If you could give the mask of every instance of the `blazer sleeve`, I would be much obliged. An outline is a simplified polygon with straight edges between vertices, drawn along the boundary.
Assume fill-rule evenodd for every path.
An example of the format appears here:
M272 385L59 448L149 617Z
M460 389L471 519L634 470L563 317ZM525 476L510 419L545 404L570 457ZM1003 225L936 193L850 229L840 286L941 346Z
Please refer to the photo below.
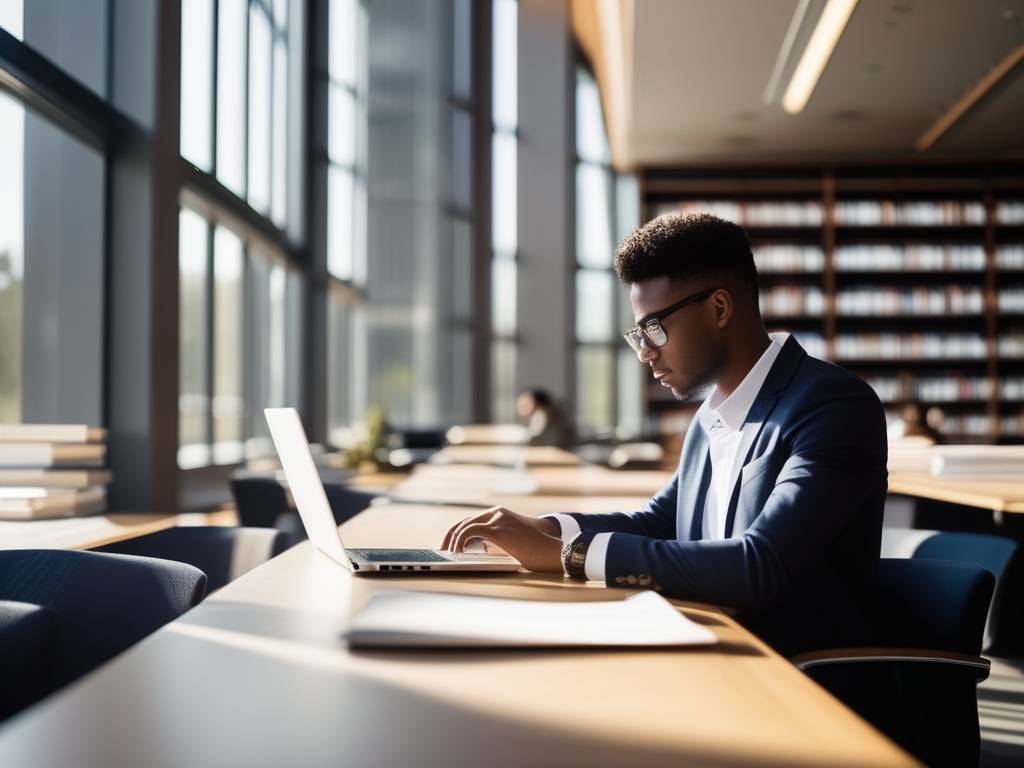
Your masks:
M677 485L680 477L680 470L679 467L668 482L640 511L591 514L574 513L571 515L578 523L584 536L591 540L596 533L608 532L616 533L623 532L656 539L670 539L676 536Z
M875 395L850 386L813 400L794 417L788 440L779 449L789 453L759 516L742 536L724 540L696 541L664 541L635 532L612 536L608 547L605 576L608 586L643 584L680 598L760 610L772 604L788 585L819 564L836 538L866 500L886 484L886 440L884 414Z

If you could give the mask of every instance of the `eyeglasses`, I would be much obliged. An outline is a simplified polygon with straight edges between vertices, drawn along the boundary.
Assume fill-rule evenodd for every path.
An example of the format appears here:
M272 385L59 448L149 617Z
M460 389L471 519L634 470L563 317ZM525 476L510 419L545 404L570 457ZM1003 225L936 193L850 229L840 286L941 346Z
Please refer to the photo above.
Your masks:
M719 289L711 288L685 298L678 302L666 308L649 315L632 328L623 333L624 338L632 349L637 353L641 351L645 338L648 345L660 348L667 343L668 337L661 321L673 313L692 303L706 300Z

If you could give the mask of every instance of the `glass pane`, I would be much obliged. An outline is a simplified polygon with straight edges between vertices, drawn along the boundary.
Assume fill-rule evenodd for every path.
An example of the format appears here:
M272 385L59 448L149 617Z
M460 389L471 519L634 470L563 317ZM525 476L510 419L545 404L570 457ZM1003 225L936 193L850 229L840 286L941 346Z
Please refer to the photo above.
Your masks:
M350 369L351 354L351 310L347 304L335 297L330 297L328 303L327 361L328 365L327 376L328 440L337 446L344 441L343 435L352 420L352 393L349 385L354 372Z
M355 97L347 88L331 83L328 92L328 153L330 161L350 167L354 166L356 153L356 108Z
M614 293L614 278L610 272L581 270L576 274L576 336L579 341L592 342L613 341L617 330L614 325L616 313L616 297Z
M219 0L217 64L217 177L225 186L240 196L245 192L245 96L246 54L244 44L247 7L246 0Z
M576 170L576 224L577 258L580 265L594 268L610 267L612 263L613 249L611 238L611 205L610 172L602 167L579 163Z
M517 162L516 139L513 134L497 133L493 137L492 197L493 212L492 231L492 243L495 251L510 254L515 252L517 247Z
M353 174L345 169L331 166L328 172L328 199L327 266L331 274L340 279L349 280L353 277Z
M270 204L270 139L271 117L271 33L269 20L265 12L259 4L253 4L250 9L249 51L248 132L248 181L247 198L252 207L261 212L267 212Z
M23 33L23 0L0 0L0 27L2 27L17 39L22 39Z
M612 429L615 409L614 387L615 361L613 353L610 349L601 347L579 347L576 353L576 379L577 423L581 435L592 435Z
M4 181L0 186L0 328L4 329L0 335L0 422L17 422L21 421L24 257L24 210L23 206L24 138L25 114L22 106L0 92L0 176ZM10 6L5 8L0 2L0 7L5 9L0 21L5 27L14 15Z
M494 334L513 335L516 330L517 267L515 260L504 258L494 258L492 262L492 329Z
M180 149L181 155L203 170L210 171L212 167L212 98L213 76L212 66L213 44L213 0L183 0L181 11L182 38L181 63L181 126Z
M328 72L331 79L355 87L357 83L357 62L356 51L357 29L357 0L330 0L329 5Z
M617 175L615 181L615 200L616 222L614 241L617 245L636 228L640 225L640 199L638 179L635 175L629 174L625 175Z
M494 0L493 11L493 120L496 127L513 131L517 125L517 3L513 0Z
M243 290L243 246L239 238L228 229L217 226L214 237L214 375L212 404L214 459L216 463L236 462L243 458L243 351L244 347L243 328L244 297Z
M273 144L272 148L273 158L271 217L278 226L283 228L286 222L287 208L287 160L288 138L287 124L288 108L288 60L287 49L283 42L279 40L274 44L274 65Z
M13 26L19 26L17 31L9 30L67 74L103 98L107 96L108 74L108 40L112 26L110 22L112 0L14 0L0 0L0 23L9 18Z
M516 366L516 347L514 342L506 340L495 340L492 345L491 372L492 383L491 387L492 391L491 416L494 423L515 423L517 419L515 406L516 392L515 370Z
M470 100L472 93L472 0L455 0L453 10L453 58L452 89L455 97Z
M452 389L449 401L448 413L442 415L441 422L447 424L468 424L472 419L473 360L472 359L473 336L469 329L457 328L451 331L452 353L452 374L450 378Z
M208 420L209 416L207 334L209 326L207 296L208 264L208 231L206 221L197 214L184 208L179 215L179 267L180 277L179 300L179 440L178 463L183 469L208 464Z
M473 306L473 272L472 225L465 220L454 219L452 230L452 261L453 283L452 312L456 318L470 320Z
M472 209L471 193L472 183L472 116L468 111L456 109L452 111L452 201L455 206L464 210Z
M618 368L618 414L617 433L619 437L630 438L641 435L643 431L643 421L644 399L643 392L646 370L631 350L625 349L617 352Z
M284 267L277 265L271 269L269 287L270 291L269 344L269 379L268 398L265 407L279 407L285 405L286 389L286 376L285 371L286 357L285 348L287 339L286 326L287 315L286 298L287 273Z
M276 28L282 31L286 30L288 13L288 0L273 0L274 23Z
M576 134L577 154L581 160L603 164L607 164L611 158L606 135L600 94L597 84L588 72L578 68L576 86Z

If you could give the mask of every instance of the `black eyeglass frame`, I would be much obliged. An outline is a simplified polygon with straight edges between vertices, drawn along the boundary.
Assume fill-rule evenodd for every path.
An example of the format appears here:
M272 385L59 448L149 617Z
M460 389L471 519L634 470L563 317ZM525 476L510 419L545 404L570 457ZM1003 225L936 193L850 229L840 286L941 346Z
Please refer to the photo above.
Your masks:
M641 349L640 336L652 347L659 348L667 344L668 336L661 322L670 315L690 304L706 300L708 298L721 288L716 287L704 290L691 295L668 307L649 314L623 333L623 337L634 351L639 353ZM659 330L665 339L660 343L656 343L651 335ZM632 342L635 337L636 345ZM652 328L652 324L657 324Z

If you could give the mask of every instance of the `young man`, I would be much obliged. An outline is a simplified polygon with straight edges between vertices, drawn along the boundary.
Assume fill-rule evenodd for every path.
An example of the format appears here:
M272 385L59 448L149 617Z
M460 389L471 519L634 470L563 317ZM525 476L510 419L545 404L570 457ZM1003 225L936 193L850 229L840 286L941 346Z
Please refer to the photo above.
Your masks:
M442 546L460 552L470 540L484 539L511 553L529 569L603 581L609 586L652 588L674 597L735 607L748 625L785 653L871 641L860 597L877 569L887 474L886 424L881 404L869 386L850 372L810 357L789 334L768 334L759 312L758 279L748 240L741 227L709 215L667 215L636 229L618 248L614 264L619 277L629 288L636 324L624 337L660 383L681 400L708 391L686 436L676 474L643 510L629 513L557 515L535 519L498 507L462 521L446 533Z

